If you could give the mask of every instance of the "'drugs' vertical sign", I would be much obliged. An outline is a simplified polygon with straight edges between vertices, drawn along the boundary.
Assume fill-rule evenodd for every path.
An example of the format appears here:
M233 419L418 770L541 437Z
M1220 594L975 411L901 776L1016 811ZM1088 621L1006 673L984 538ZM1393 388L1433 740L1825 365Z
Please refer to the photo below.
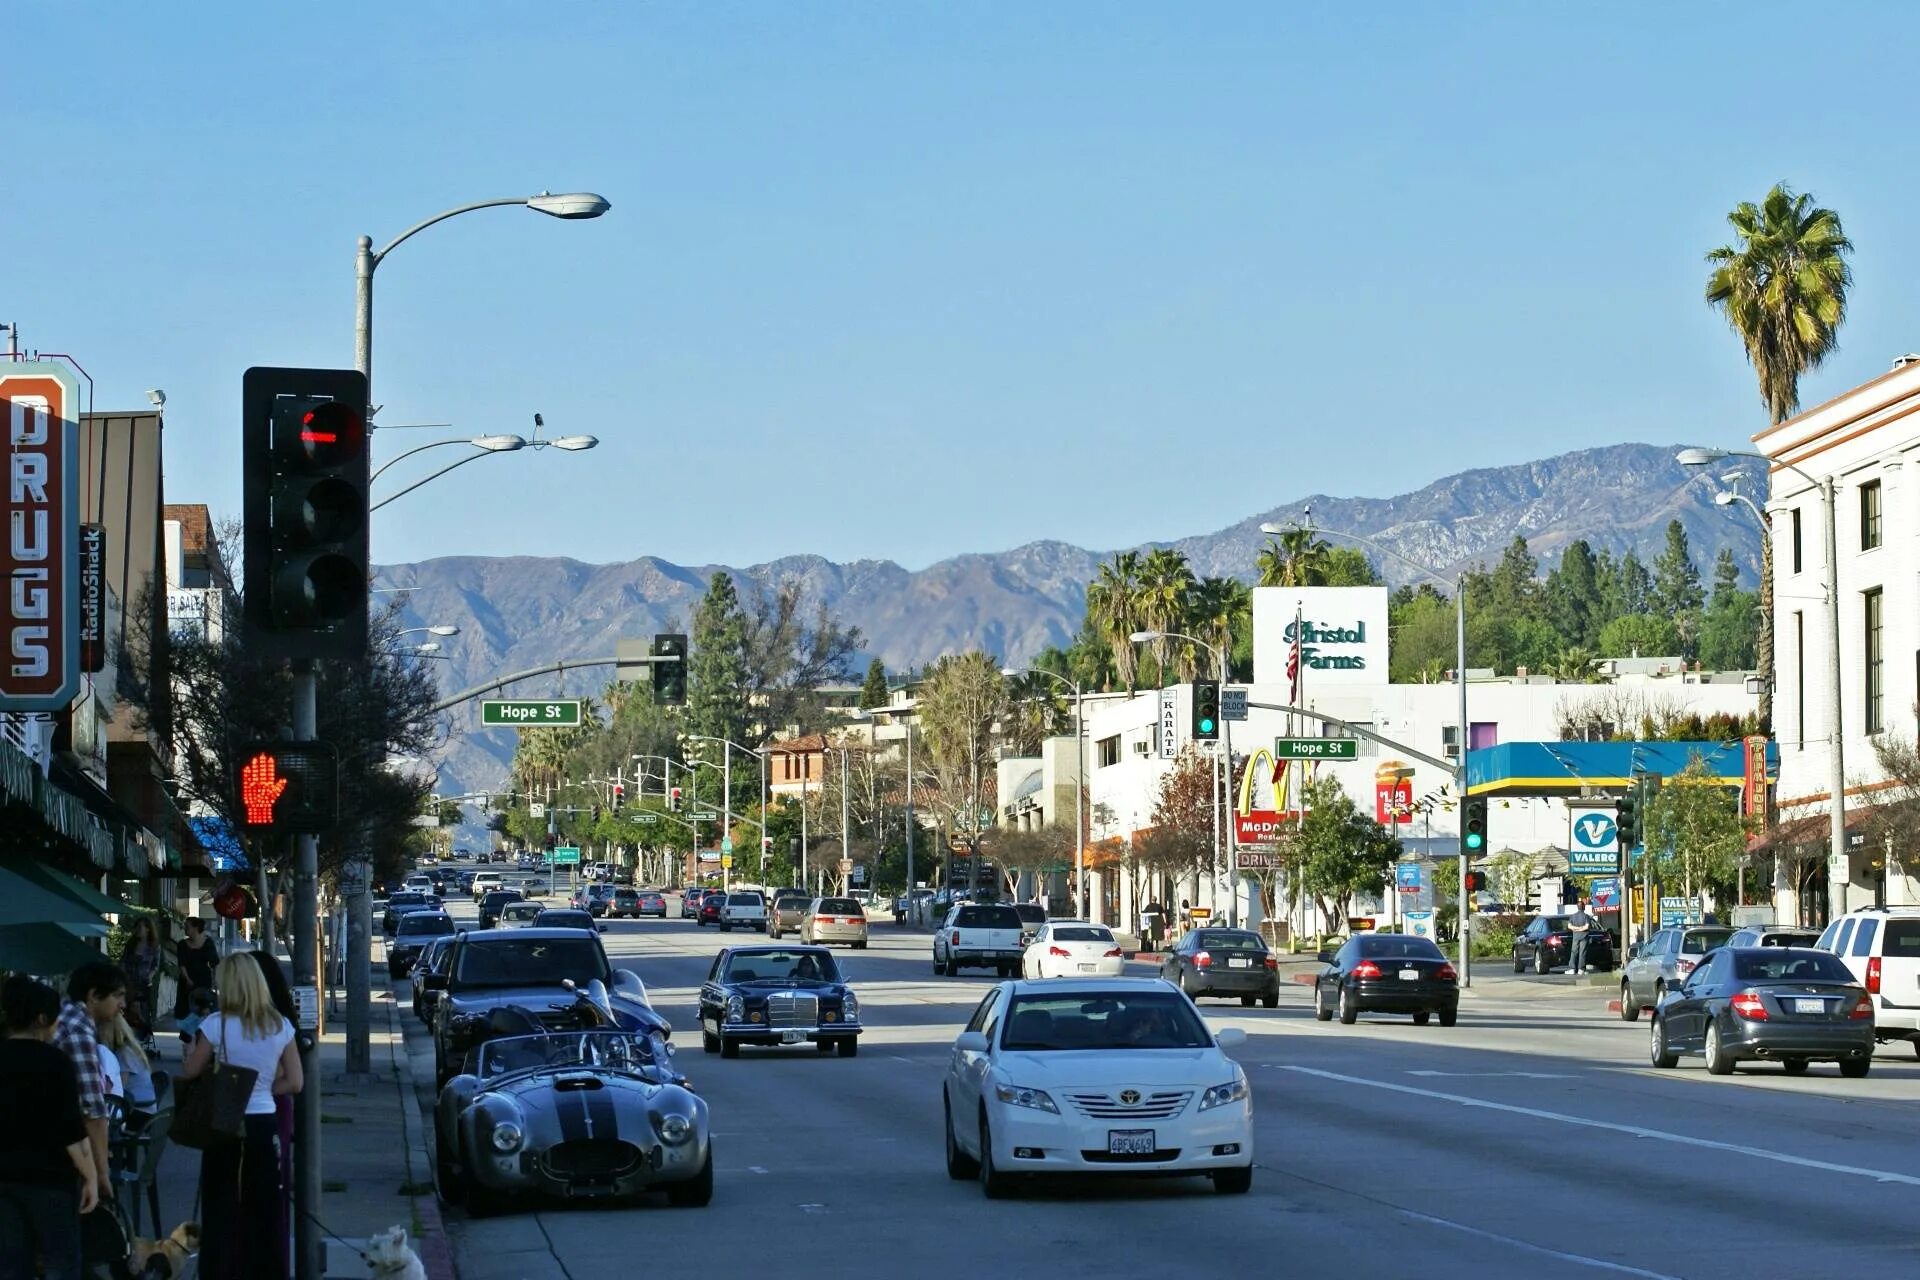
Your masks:
M78 565L79 556L78 441L79 387L70 369L51 361L13 361L0 364L0 469L6 483L5 523L0 532L0 582L4 582L5 648L0 655L0 711L49 713L63 710L78 694L81 682Z

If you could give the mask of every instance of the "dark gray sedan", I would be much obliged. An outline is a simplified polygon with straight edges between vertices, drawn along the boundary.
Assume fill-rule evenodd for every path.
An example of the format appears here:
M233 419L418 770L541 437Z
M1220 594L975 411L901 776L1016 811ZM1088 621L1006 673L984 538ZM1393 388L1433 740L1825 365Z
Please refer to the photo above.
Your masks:
M1249 930L1204 928L1190 931L1167 955L1161 966L1161 978L1179 987L1193 1000L1208 996L1240 999L1243 1006L1252 1006L1258 998L1268 1008L1277 1007L1279 994L1278 963L1259 934Z
M1711 952L1677 989L1668 990L1652 1014L1649 1055L1655 1067L1672 1068L1682 1054L1703 1054L1710 1074L1729 1075L1741 1061L1760 1059L1780 1062L1789 1075L1805 1074L1811 1061L1837 1061L1841 1075L1855 1079L1868 1075L1875 1042L1873 1004L1842 961L1825 951L1786 947L1720 948Z

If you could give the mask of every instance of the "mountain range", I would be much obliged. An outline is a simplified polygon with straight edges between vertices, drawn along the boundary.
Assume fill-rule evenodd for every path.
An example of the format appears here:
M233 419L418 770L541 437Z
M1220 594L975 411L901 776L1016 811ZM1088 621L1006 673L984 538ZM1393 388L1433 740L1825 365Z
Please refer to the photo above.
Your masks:
M860 627L867 651L894 672L923 666L942 655L980 647L1016 665L1050 645L1068 645L1082 623L1086 586L1108 554L1045 540L1000 552L959 555L916 571L882 559L837 563L803 553L752 566L678 565L651 556L601 565L556 557L451 557L379 567L375 576L381 588L402 590L409 625L454 624L461 634L438 642L448 665L441 687L456 691L496 675L566 658L611 655L618 639L684 629L713 572L725 568L745 592L793 580L841 622ZM1744 506L1716 506L1714 478L1674 462L1678 446L1622 444L1446 476L1415 492L1385 499L1310 495L1214 532L1147 546L1172 546L1186 554L1197 575L1252 578L1264 521L1360 534L1449 579L1462 568L1494 563L1516 535L1525 536L1544 570L1576 538L1619 555L1633 549L1651 567L1675 518L1685 527L1704 577L1720 547L1731 547L1748 583L1757 579L1761 531ZM513 730L482 731L472 705L454 716L454 733L438 759L442 795L500 785L514 747ZM512 691L533 697L598 690L613 673L599 669L525 682ZM1745 494L1766 493L1764 462L1713 467L1716 474L1738 471ZM1376 566L1395 585L1422 577L1390 556L1374 555Z

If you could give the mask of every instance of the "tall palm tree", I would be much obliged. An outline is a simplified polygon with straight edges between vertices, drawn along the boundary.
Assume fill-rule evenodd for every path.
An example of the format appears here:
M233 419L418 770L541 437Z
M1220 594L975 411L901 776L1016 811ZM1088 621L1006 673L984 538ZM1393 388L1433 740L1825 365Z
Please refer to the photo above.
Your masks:
M1197 582L1190 594L1188 618L1183 628L1231 657L1236 627L1251 612L1251 592L1247 585L1234 578L1208 577ZM1210 677L1215 673L1210 659L1207 673Z
M1170 548L1158 548L1149 552L1140 568L1139 613L1145 628L1165 633L1181 630L1188 612L1188 599L1196 581L1185 554ZM1152 648L1163 682L1170 668L1169 658L1177 643L1164 636L1152 642ZM1191 671L1186 671L1182 678L1191 678Z
M1266 587L1296 587L1324 585L1326 578L1326 560L1331 545L1313 534L1310 529L1289 529L1279 535L1277 541L1270 540L1257 556L1256 566L1260 576L1259 585Z
M1706 303L1722 311L1732 329L1740 336L1773 424L1784 421L1799 410L1798 380L1835 349L1852 279L1846 259L1852 248L1836 212L1813 204L1813 197L1777 183L1758 205L1743 201L1727 215L1737 239L1706 254L1712 268L1705 292ZM1760 592L1761 627L1756 638L1756 663L1765 678L1760 709L1762 720L1771 723L1774 656L1772 535L1769 528L1764 534Z
M1101 563L1095 581L1089 585L1087 597L1088 620L1109 646L1117 673L1131 695L1135 688L1137 672L1137 653L1129 637L1140 625L1139 598L1140 556L1135 552L1117 552L1110 562Z

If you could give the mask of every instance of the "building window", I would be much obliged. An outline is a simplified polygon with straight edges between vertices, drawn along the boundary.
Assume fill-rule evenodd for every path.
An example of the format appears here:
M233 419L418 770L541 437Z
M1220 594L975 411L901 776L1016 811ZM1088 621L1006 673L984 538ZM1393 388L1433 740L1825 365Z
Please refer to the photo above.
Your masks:
M1120 763L1121 755L1121 738L1116 735L1101 739L1097 743L1097 755L1098 767L1111 767Z
M1498 744L1498 726L1496 722L1470 722L1469 746L1471 750L1478 750L1492 747Z
M1796 698L1795 725L1798 747L1804 747L1806 739L1805 638L1804 611L1794 611L1794 647L1795 669L1794 686Z
M1859 486L1860 502L1860 544L1862 550L1878 548L1882 543L1881 482L1875 479Z
M1796 575L1803 571L1802 513L1801 508L1791 509L1790 530L1791 572Z
M1459 734L1457 725L1447 725L1442 727L1442 754L1449 759L1459 755Z
M1864 593L1863 626L1863 659L1865 683L1865 718L1866 732L1871 735L1880 733L1885 729L1884 710L1883 596L1881 590L1877 588Z

